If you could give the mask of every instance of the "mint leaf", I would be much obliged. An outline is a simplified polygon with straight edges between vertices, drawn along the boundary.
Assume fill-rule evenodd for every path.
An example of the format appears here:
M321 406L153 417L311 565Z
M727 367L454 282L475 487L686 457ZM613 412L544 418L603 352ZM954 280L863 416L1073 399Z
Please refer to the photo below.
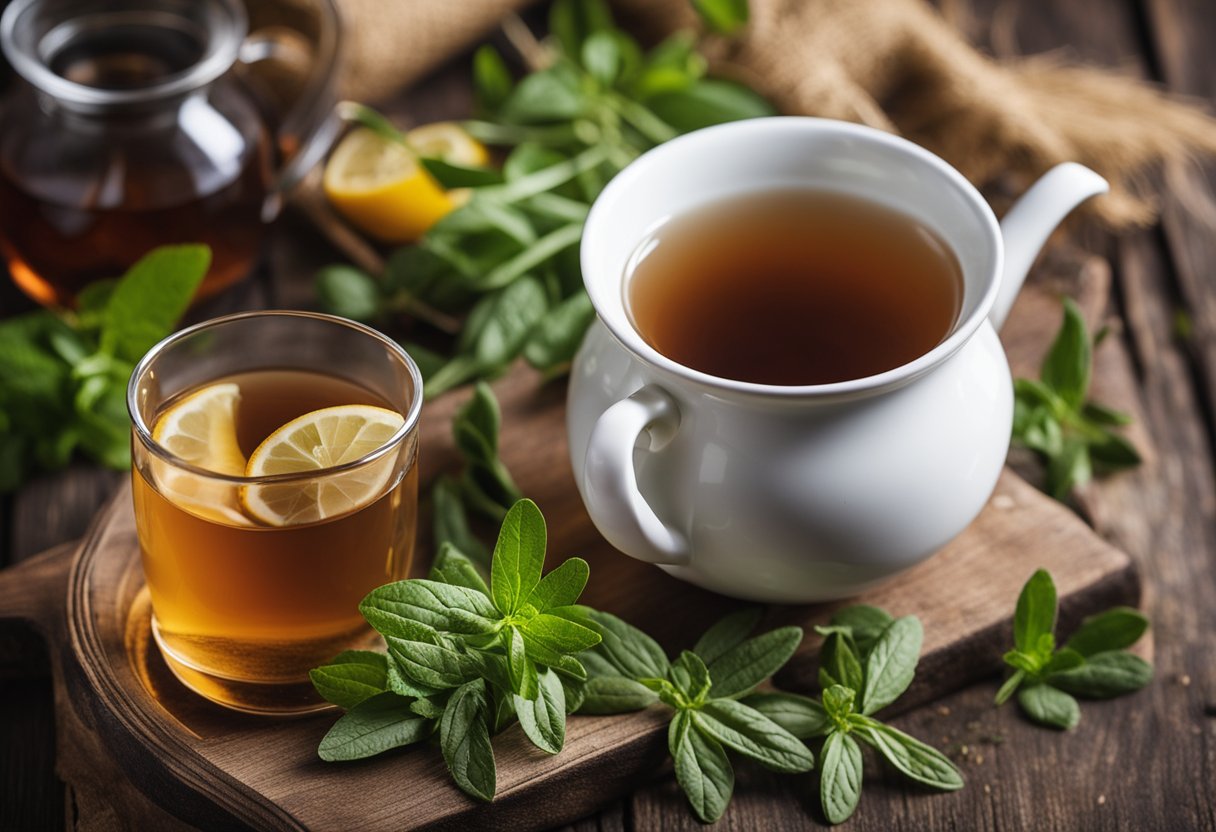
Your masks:
M557 653L568 654L580 652L598 644L601 637L595 631L576 623L549 613L541 613L525 621L522 627L524 634L532 641Z
M711 663L709 669L713 682L712 693L713 697L732 697L748 692L781 668L790 658L802 642L803 632L799 627L790 626L776 629L757 637L749 639L727 650Z
M1138 611L1127 607L1115 607L1097 615L1087 617L1066 643L1066 647L1072 648L1083 656L1089 657L1102 652L1127 648L1140 639L1148 627L1148 619Z
M388 657L380 653L353 650L341 653L327 665L310 670L309 675L315 689L325 700L349 711L363 701L387 690L388 686L387 679Z
M1079 653L1071 648L1065 647L1055 653L1041 668L1039 675L1044 676L1066 671L1082 666L1085 662L1085 658Z
M616 616L600 611L593 611L589 619L597 628L602 638L600 644L595 647L594 652L603 658L622 675L634 679L666 677L670 666L667 656L654 639Z
M748 22L749 16L748 0L692 0L692 5L706 25L713 31L720 34L729 35L734 34Z
M914 616L907 616L895 620L884 629L867 658L865 674L865 683L861 698L862 714L872 714L895 701L907 688L913 679L923 639L923 629L919 619Z
M895 619L883 609L869 605L852 605L836 612L830 619L830 624L839 627L849 627L859 660L864 660L872 647L887 626Z
M532 699L537 695L538 673L535 665L527 655L523 634L513 626L503 630L503 636L507 649L507 668L510 681L510 688L513 693L526 699Z
M479 590L425 579L412 579L384 585L370 592L359 605L365 616L373 609L387 617L392 616L400 619L419 623L438 631L470 635L496 632L501 623L501 615L487 596Z
M821 803L826 816L831 824L841 823L853 814L859 802L862 782L863 764L860 748L852 737L839 731L831 731L822 748L820 768L821 773L820 790Z
M1118 650L1092 654L1082 665L1050 675L1048 680L1052 686L1074 695L1099 699L1109 698L1140 690L1151 682L1153 675L1153 666L1136 655Z
M539 675L539 682L536 694L528 698L513 693L514 709L525 734L536 747L550 754L556 754L561 751L564 743L566 720L565 693L560 678L551 670L544 670Z
M459 687L478 675L480 666L473 657L450 647L399 638L392 636L385 636L392 658L396 660L402 673L408 679L427 688L442 689Z
M360 759L376 755L390 749L407 745L426 739L432 733L433 723L429 720L414 716L408 709L409 700L390 692L385 692L369 698L356 705L336 722L326 734L318 746L318 756L328 762Z
M457 413L453 421L454 436L458 449L469 459L488 461L498 454L498 440L501 424L501 412L497 400L489 386L483 382L478 382L474 387L472 396L468 401Z
M500 54L492 45L487 44L480 47L474 54L473 67L474 86L479 106L484 109L493 110L500 106L510 95L514 82Z
M822 702L827 713L835 722L853 713L856 695L855 691L848 687L836 684L824 690L822 696Z
M540 612L546 611L575 604L584 589L589 577L589 567L585 560L575 557L567 560L544 576L532 591L526 602Z
M1018 688L1026 676L1026 671L1019 669L1002 684L997 693L994 700L994 704L998 706L1004 704L1009 698Z
M825 735L830 725L827 713L822 704L809 697L783 692L762 692L749 695L740 701L763 714L799 739L808 739Z
M578 713L597 715L617 714L645 709L659 700L657 695L647 687L634 680L618 676L592 676L585 684L585 696Z
M170 333L178 320L185 311L206 274L211 261L211 250L203 245L175 245L154 249L133 265L115 286L102 316L101 349L124 360L136 362L154 345Z
M380 317L383 304L381 286L374 278L360 269L346 265L332 265L322 268L316 275L314 288L321 308L331 314L365 322L373 322Z
M1018 702L1025 713L1034 721L1047 726L1070 730L1079 723L1080 717L1079 705L1072 696L1048 684L1041 683L1022 688L1018 695Z
M493 799L496 789L496 776L495 763L487 723L489 708L484 679L477 678L461 685L452 695L440 721L440 747L453 779L461 790L473 797L488 802Z
M714 699L705 703L701 709L692 712L694 725L713 739L775 771L790 773L809 771L814 768L814 757L802 742L775 722L757 711L737 701L728 699Z
M505 616L518 611L540 580L546 549L546 529L544 519L535 503L527 499L516 502L511 508L503 521L491 564L491 593L495 605Z
M1033 653L1037 651L1039 641L1042 635L1052 633L1055 626L1057 603L1055 584L1047 570L1039 569L1031 577L1024 586L1017 601L1014 619L1014 641L1017 648L1025 653Z
M729 614L712 625L698 640L692 649L707 665L711 665L723 654L742 643L754 630L763 615L763 610L759 607L749 607Z
M668 675L670 680L689 702L695 705L701 704L709 693L711 686L710 672L701 659L696 653L684 650L672 665Z
M587 678L586 670L580 661L573 656L552 648L547 641L538 640L529 630L525 629L521 631L528 657L537 664L549 667L575 679L583 680Z
M828 632L821 648L819 678L820 687L826 689L839 685L858 691L864 687L864 674L860 663L853 648L851 638L840 631ZM824 628L816 628L822 633Z
M1072 298L1065 298L1063 302L1064 308L1063 323L1042 365L1040 375L1043 382L1049 387L1075 412L1081 408L1088 390L1091 364L1091 343L1081 311Z
M853 731L859 737L873 746L897 769L910 778L924 785L943 790L957 790L964 786L963 777L953 763L938 750L894 728L867 717L860 717Z
M468 558L450 542L444 542L441 547L428 575L429 580L466 588L480 593L488 597L490 592L480 571L472 560Z
M412 698L428 698L442 691L438 688L434 688L417 683L405 675L396 659L390 655L387 667L386 685L389 690L401 696Z
M677 782L687 797L695 815L702 823L713 823L721 817L730 801L734 785L733 769L722 746L717 740L697 729L690 711L677 711L669 727L668 746L673 758Z
M433 529L436 547L441 551L445 544L451 545L463 555L484 568L490 565L490 552L470 530L466 513L461 502L457 485L451 478L446 476L440 478L432 489L433 515Z

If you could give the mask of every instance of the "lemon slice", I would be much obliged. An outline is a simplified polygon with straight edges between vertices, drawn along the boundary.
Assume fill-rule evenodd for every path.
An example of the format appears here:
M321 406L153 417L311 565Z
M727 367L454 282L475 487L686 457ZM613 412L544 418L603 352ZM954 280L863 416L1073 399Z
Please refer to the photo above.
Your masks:
M393 411L368 405L344 405L310 412L282 426L263 441L250 457L244 473L252 478L278 474L315 472L356 461L386 444L403 424L403 416ZM351 471L289 482L247 486L242 489L241 500L245 512L263 523L280 526L309 523L344 514L371 503L380 496L394 467L395 455L390 454L374 462Z
M246 461L237 441L235 416L240 399L239 385L231 383L220 383L207 386L183 398L159 417L153 429L153 440L178 458L196 467L226 475L244 476ZM152 461L153 476L162 495L180 508L205 519L235 525L252 525L250 520L240 511L237 486L179 469L161 460Z
M437 122L412 129L407 134L407 139L411 147L422 156L438 158L453 164L481 167L488 165L490 160L489 153L484 145L472 137L455 122Z
M356 227L385 243L399 244L415 241L455 206L451 197L425 169L411 150L366 128L357 128L349 133L334 150L325 168L322 183L324 192L332 205Z

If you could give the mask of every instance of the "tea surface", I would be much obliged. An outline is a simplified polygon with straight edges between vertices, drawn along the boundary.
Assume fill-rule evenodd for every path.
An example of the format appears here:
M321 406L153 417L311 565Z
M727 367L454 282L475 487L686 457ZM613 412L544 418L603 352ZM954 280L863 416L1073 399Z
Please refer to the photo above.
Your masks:
M894 369L933 349L951 331L962 302L962 272L955 255L935 233L905 214L853 197L809 189L762 192L715 203L667 222L643 242L635 253L626 287L628 308L636 329L651 346L678 363L722 378L774 385L817 385L861 378Z

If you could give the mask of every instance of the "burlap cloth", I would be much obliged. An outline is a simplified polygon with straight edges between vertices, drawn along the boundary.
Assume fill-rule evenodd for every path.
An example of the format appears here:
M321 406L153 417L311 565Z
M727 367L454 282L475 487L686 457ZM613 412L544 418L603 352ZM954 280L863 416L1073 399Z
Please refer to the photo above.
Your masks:
M1000 63L976 51L924 0L751 0L752 18L742 37L730 41L710 38L703 43L716 72L743 80L770 98L783 113L817 115L856 121L903 134L942 156L978 185L1005 178L1019 189L1058 161L1075 160L1095 169L1113 183L1112 194L1094 202L1091 210L1112 227L1142 224L1154 217L1153 200L1139 180L1158 163L1216 152L1216 123L1196 108L1166 97L1147 85L1118 74L1039 58ZM398 93L435 66L491 32L508 13L528 4L529 0L338 0L348 25L347 54L341 85L344 96L372 102ZM676 29L698 27L687 0L615 0L613 6L623 26L650 41Z

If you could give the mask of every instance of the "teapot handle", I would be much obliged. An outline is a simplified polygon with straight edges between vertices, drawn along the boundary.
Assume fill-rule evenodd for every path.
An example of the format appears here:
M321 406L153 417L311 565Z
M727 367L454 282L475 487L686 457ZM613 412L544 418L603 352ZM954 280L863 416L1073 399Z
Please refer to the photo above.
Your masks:
M342 123L334 111L336 74L341 56L342 22L334 0L312 0L318 16L315 46L300 32L289 27L276 25L261 28L249 34L241 46L239 61L247 66L269 60L306 68L307 76L294 103L283 119L276 142L280 149L287 148L285 163L277 173L262 209L262 221L271 222L282 209L285 197L325 155L342 129Z
M634 464L634 449L643 433L647 434L649 451L661 450L673 438L679 428L680 416L678 407L670 395L655 385L647 385L611 406L599 417L590 434L583 472L584 495L597 528L614 547L631 556L649 563L668 565L688 565L690 558L690 548L686 536L660 519L639 489Z

